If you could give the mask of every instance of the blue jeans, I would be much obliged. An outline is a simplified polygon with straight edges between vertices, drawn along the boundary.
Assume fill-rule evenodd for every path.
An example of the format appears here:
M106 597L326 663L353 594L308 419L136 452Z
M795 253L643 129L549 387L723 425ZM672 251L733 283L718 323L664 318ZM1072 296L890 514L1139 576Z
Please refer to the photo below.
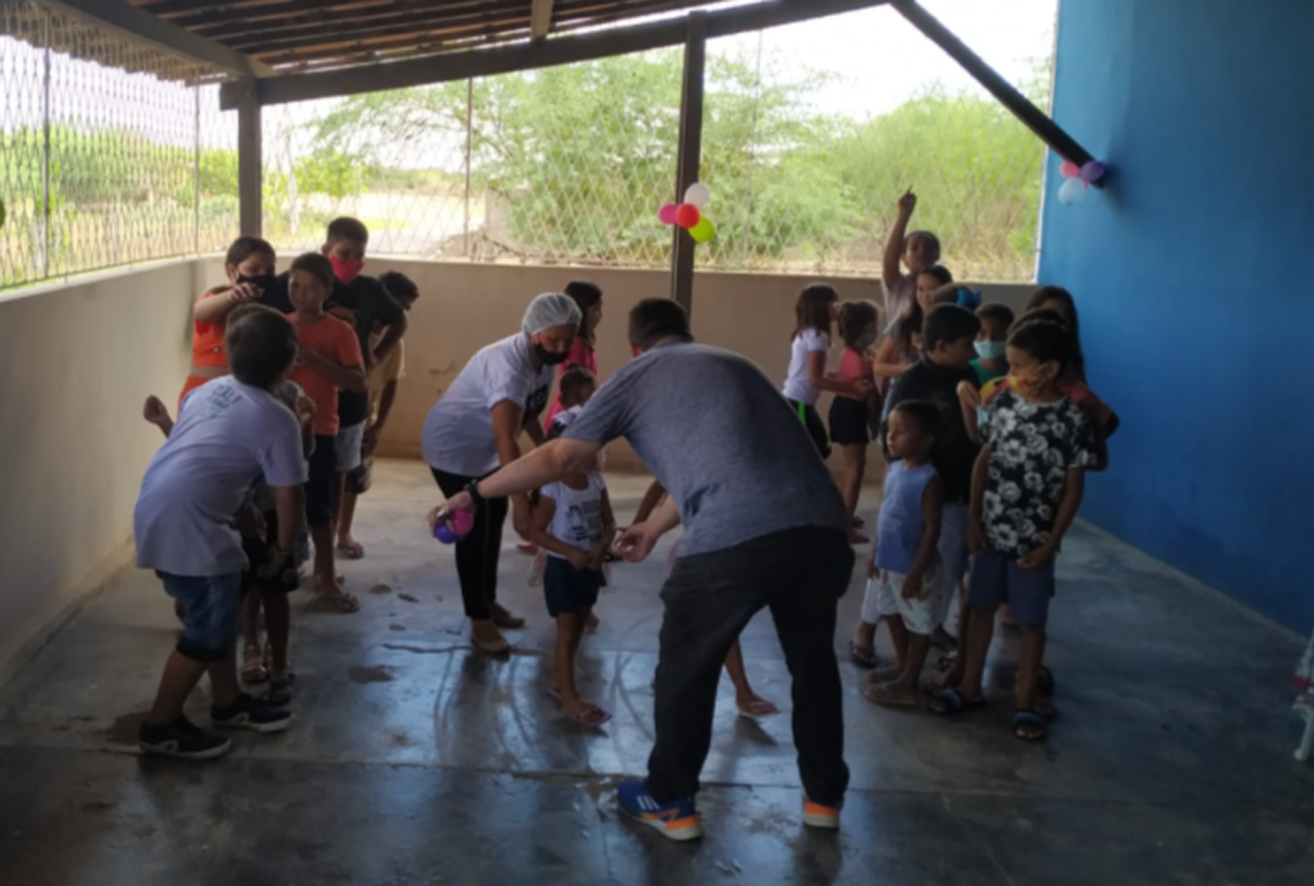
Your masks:
M208 662L221 661L231 653L239 631L239 615L242 572L215 576L192 577L157 572L167 593L185 607L183 635L176 647L180 654L195 661Z

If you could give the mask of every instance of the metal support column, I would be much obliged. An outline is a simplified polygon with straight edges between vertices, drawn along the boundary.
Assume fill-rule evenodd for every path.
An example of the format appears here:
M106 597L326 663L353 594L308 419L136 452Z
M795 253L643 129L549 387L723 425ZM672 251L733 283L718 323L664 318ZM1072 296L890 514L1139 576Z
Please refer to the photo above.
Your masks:
M690 13L684 59L675 201L680 201L688 187L699 180L701 156L706 50L706 12ZM695 242L686 230L674 225L672 260L672 286L671 297L678 302L691 314L695 250Z
M238 140L240 219L240 230L243 235L262 236L262 142L261 109L257 99L255 80L243 81L243 87L238 107Z

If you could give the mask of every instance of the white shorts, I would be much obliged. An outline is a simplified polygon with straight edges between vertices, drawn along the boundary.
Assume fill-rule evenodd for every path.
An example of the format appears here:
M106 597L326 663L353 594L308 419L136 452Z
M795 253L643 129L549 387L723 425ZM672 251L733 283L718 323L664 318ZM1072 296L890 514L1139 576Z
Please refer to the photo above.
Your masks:
M367 423L363 421L353 425L341 427L336 437L335 445L337 466L337 472L344 473L353 470L362 464L362 452L363 434Z
M877 611L881 617L900 617L909 632L921 635L930 635L940 622L938 616L949 587L946 573L938 565L928 570L923 579L922 596L906 600L902 594L905 575L883 570L880 577L869 579L869 593L874 582L875 586Z

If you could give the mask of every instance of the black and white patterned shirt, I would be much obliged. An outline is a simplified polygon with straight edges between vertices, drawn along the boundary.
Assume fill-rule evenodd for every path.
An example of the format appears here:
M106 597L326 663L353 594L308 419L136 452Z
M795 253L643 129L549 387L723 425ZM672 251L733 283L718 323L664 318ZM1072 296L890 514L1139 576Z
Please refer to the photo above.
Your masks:
M1067 470L1096 464L1096 438L1088 417L1080 407L1067 398L1045 404L1031 404L1014 391L1006 388L987 406L981 432L991 449L983 512L987 541L992 549L1019 558L1047 542L1065 489Z

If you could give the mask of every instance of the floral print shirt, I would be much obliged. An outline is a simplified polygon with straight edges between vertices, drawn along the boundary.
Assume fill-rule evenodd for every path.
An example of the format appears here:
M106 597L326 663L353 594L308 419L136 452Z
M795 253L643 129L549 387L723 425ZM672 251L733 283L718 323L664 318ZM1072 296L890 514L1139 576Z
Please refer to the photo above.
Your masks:
M1068 469L1092 466L1096 463L1096 436L1087 414L1067 397L1049 404L1030 403L1013 390L1005 389L988 404L981 430L983 439L991 448L983 511L987 541L993 550L1018 558L1043 545L1049 538L1065 488Z

